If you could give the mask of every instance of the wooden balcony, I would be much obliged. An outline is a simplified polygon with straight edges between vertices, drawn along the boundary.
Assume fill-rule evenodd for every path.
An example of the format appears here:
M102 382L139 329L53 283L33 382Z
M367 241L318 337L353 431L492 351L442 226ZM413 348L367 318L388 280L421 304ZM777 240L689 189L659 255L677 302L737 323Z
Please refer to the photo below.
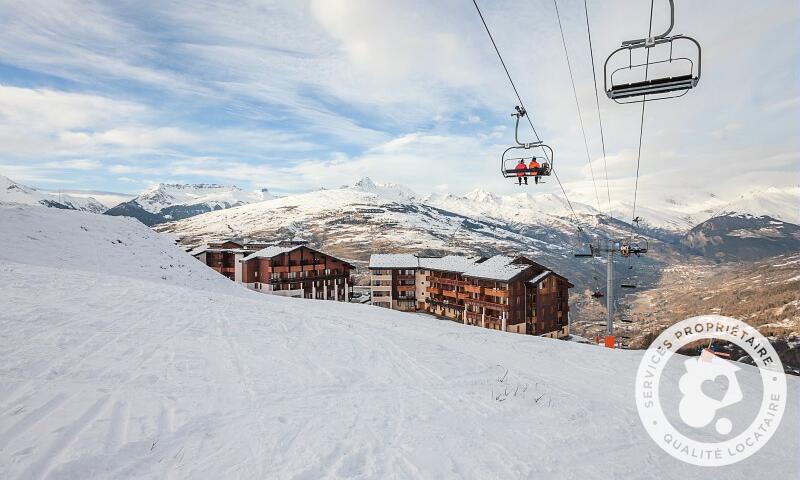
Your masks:
M458 293L454 291L446 290L442 290L441 294L446 297L457 299L458 297Z
M472 293L483 294L483 287L475 285L465 285L464 287L464 291Z
M459 280L444 278L436 277L431 278L431 283L452 286L462 286L467 285L467 282Z
M431 287L427 287L426 290L428 293L433 294L439 295L442 294L442 290L438 288Z
M490 296L501 297L506 298L510 295L509 294L508 290L502 289L496 289L486 288L484 292L485 295Z
M467 312L467 319L477 325L481 324L482 319L486 321L487 326L491 322L501 324L503 320L499 317L488 315L483 316L481 313Z
M398 275L397 278L399 280L415 280L415 275Z
M416 290L416 286L414 285L398 285L396 288L398 292L412 292Z
M493 302L478 299L474 299L466 298L465 303L476 306L489 308L494 310L509 311L509 306L500 304Z

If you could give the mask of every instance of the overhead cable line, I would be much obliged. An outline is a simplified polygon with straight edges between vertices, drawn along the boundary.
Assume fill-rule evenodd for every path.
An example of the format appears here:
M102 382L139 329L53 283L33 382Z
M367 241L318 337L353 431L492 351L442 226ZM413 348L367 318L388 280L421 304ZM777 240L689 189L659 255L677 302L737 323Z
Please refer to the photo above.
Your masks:
M609 217L613 222L613 214L611 205L610 188L607 167L607 160L604 136L604 132L602 118L599 105L599 98L595 64L593 53L593 48L588 11L587 0L584 0L584 4L586 23L593 77L598 118L601 141L607 195L608 205L608 213Z
M629 235L629 243L633 236L633 232L636 216L636 210L638 193L638 189L640 166L644 121L646 100L643 100L641 114L639 139L637 156L636 171L634 195ZM652 32L653 12L654 0L651 0L650 17L649 21L648 38L651 38ZM645 82L648 77L649 65L650 49L647 49L645 71Z
M598 210L599 212L601 210L598 192L590 154L580 107L572 69L562 24L558 7L557 0L553 0L554 4L563 47L567 64L573 92L578 115L579 119L579 123L584 143L585 150L595 193Z
M481 20L487 34L491 42L515 94L522 109L528 112L528 110L525 106L503 58L488 26L477 2L477 0L473 0L473 3ZM579 224L577 215L569 198L554 168L553 173L568 204L579 231L584 232ZM541 140L531 119L530 113L526 117L538 142Z

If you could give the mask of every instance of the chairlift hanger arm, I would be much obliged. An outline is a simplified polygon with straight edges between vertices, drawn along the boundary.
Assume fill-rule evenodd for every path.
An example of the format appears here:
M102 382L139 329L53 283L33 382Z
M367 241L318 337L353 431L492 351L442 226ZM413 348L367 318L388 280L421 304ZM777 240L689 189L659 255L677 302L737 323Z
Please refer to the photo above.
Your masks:
M674 0L668 0L670 7L670 24L668 28L665 32L661 34L648 39L649 38L623 41L622 43L623 47L629 45L633 45L651 42L660 40L666 38L670 33L674 27Z
M533 146L538 146L544 143L541 141L526 143L520 142L518 135L518 130L519 126L520 118L526 116L526 111L518 106L516 107L517 113L510 114L515 117L515 141L518 145L523 147L527 149Z

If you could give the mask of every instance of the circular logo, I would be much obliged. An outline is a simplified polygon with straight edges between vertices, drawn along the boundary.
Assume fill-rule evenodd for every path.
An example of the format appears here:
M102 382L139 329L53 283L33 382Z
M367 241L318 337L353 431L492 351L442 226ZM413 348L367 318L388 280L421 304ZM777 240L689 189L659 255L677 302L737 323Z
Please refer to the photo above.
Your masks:
M687 319L670 326L650 345L639 365L635 387L636 403L640 419L651 438L664 450L677 459L697 466L724 466L744 460L765 445L777 429L785 408L787 391L785 374L780 360L772 345L754 328L736 319L717 315L705 315ZM709 339L717 339L735 344L747 353L758 368L762 387L760 403L755 399L747 398L740 385L738 375L751 374L756 372L739 372L745 367L740 363L725 359L723 355L705 348L698 357L676 356L677 351L688 344ZM677 392L678 401L673 425L665 415L662 391L672 400ZM665 368L672 358L680 362L677 377L672 372L662 379ZM745 429L739 423L746 423L750 418L754 418ZM740 414L750 406L748 414ZM714 387L711 393L708 387Z

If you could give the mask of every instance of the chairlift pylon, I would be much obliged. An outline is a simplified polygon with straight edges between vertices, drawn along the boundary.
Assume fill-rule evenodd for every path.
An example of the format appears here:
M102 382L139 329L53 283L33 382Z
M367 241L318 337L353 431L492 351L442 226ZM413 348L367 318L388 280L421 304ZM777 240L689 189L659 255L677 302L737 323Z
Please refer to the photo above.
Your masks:
M528 177L545 177L551 175L554 159L554 153L552 148L541 141L525 143L519 141L518 131L520 119L528 114L525 109L519 106L515 106L515 113L510 114L515 118L515 141L517 145L507 148L503 153L501 159L501 172L504 178L526 178L526 186ZM529 168L531 161L535 161L540 165L539 167ZM520 161L524 162L525 168L516 168ZM537 181L535 184L542 183ZM532 150L531 154L527 153Z
M681 97L698 84L701 74L701 47L698 41L691 37L682 34L670 35L674 25L674 0L669 0L670 10L670 25L664 33L648 38L622 41L621 46L609 55L604 65L604 87L608 97L620 104L642 102ZM689 56L674 56L674 46L688 43L697 54ZM609 65L612 59L619 57L619 53L628 51L628 64L615 68ZM652 60L651 55L661 46L669 46L669 54L666 59ZM681 70L674 75L652 71L665 66L669 67L675 65L682 65ZM648 58L642 63L634 63L633 52L644 48ZM644 72L641 78L629 75L634 70ZM618 78L626 75L630 77L627 82ZM651 79L647 77L656 73Z

